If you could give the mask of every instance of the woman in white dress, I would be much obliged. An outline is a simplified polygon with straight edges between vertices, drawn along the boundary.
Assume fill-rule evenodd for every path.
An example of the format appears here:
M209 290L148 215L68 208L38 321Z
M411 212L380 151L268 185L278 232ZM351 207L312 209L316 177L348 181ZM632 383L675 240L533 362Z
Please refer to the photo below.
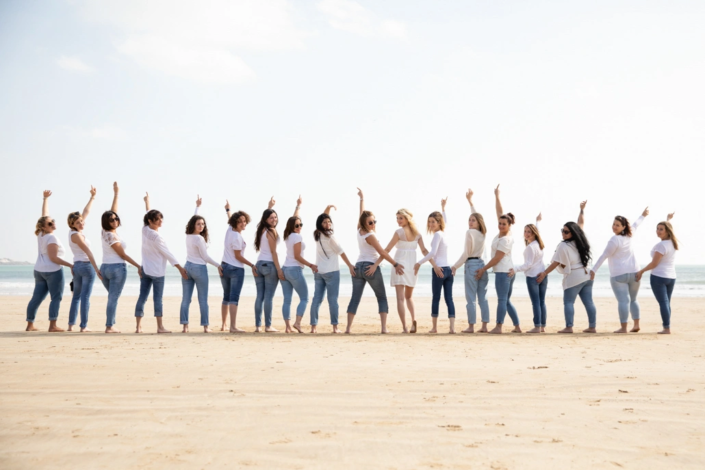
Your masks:
M400 228L396 230L391 240L384 251L389 252L396 246L394 260L404 266L412 266L416 264L416 250L420 247L424 256L428 254L428 250L424 246L422 238L413 220L413 213L403 208L396 213L397 222ZM417 333L417 324L415 318L415 309L412 297L418 276L409 268L402 274L398 274L393 269L391 275L391 286L396 289L397 307L404 333ZM407 329L405 318L405 302L411 316L412 324L411 330ZM383 257L377 261L381 262Z

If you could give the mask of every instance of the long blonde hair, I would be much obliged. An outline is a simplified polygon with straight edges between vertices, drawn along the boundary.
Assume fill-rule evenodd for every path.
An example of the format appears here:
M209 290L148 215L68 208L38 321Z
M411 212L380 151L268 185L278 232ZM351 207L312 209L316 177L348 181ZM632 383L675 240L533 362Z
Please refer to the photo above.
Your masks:
M437 221L438 225L439 223L440 231L444 231L445 227L445 221L442 214L437 211L435 211L430 214L428 218L433 218ZM428 222L427 223L427 231L429 234L431 233L430 228Z
M414 239L418 236L418 230L416 225L413 219L413 214L408 209L402 208L397 211L396 215L402 216L406 220L411 231Z
M479 230L484 236L487 233L486 224L485 224L483 216L479 213L472 213L470 217L474 217L478 224Z
M670 239L676 251L679 249L679 243L677 238L675 235L673 227L671 223L667 221L663 221L656 224L663 226L665 230L668 235L668 239Z
M43 235L44 231L44 227L47 221L48 220L52 218L49 216L43 216L38 219L38 220L35 227L35 236L38 236L41 232Z
M527 228L531 231L539 245L542 250L544 249L544 244L541 237L537 226L533 224L529 224L524 227ZM525 245L529 245L529 241L525 239Z

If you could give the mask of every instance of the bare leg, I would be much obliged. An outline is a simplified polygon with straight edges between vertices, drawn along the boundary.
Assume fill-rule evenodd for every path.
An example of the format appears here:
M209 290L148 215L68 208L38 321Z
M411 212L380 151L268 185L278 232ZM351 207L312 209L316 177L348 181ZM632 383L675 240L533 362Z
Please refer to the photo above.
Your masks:
M388 312L383 312L385 313L380 313L381 329L381 333L384 334L390 333L389 332L387 328L387 318Z
M416 321L415 318L415 305L412 297L414 288L415 287L405 286L405 294L406 304L409 311L411 317L412 323Z
M403 329L403 333L408 333L405 320L405 305L404 286L400 285L395 285L396 293L396 297L398 314L400 318Z
M244 330L237 328L236 325L238 305L231 304L230 306L229 304L230 320L230 325L229 332L232 333L240 333L244 332Z
M355 316L355 314L351 313L347 313L347 323L346 327L345 334L351 334L351 329Z
M25 331L38 331L38 329L34 326L34 322L27 322L27 326Z
M290 320L285 320L285 333L293 333L293 330L290 323Z
M60 328L56 325L57 321L50 321L50 325L48 331L51 332L64 332L65 330Z
M454 326L455 318L449 318L450 327L449 330L449 334L456 334Z
M488 329L487 327L488 323L486 322L482 322L482 326L481 329L476 332L481 333L488 333Z
M297 333L303 333L300 326L303 317L301 316L297 316L296 319L295 324L294 322L293 328L299 332Z
M432 329L428 332L433 334L437 333L437 322L438 318L436 317L432 317Z
M496 324L496 325L493 329L488 332L491 334L502 334L502 324Z
M635 332L635 333L640 331L640 320L635 318L633 328L629 331L631 332Z
M136 321L136 328L135 333L142 333L141 323L142 317L135 317Z
M614 331L614 333L622 334L623 333L627 333L627 329L628 323L621 323L621 328L617 330Z
M167 330L163 325L162 317L156 317L157 319L157 324L158 328L157 333L171 333L171 331Z
M184 324L183 326L182 333L188 333L189 331L188 324Z
M225 327L227 322L228 316L229 305L224 304L222 305L221 306L221 311L222 323L220 332L221 331L225 331Z

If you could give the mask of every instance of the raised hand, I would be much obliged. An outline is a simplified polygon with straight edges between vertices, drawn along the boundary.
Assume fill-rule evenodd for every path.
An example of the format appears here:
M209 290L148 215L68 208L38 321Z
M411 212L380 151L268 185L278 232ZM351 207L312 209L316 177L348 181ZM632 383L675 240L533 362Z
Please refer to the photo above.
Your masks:
M302 198L300 194L297 200L297 206L301 206L302 202Z
M540 223L538 222L542 221L542 214L541 212L537 215L536 219L536 223Z
M43 198L45 199L49 198L52 194L52 191L48 190L44 190L43 193Z
M272 209L273 208L276 202L273 196L272 196L268 204L268 209Z
M499 198L500 194L500 188L499 190L500 184L498 184L494 191L495 196L498 198Z
M580 202L580 210L583 211L584 211L585 208L588 201L587 200Z
M96 195L97 190L91 185L90 193L92 198L94 198Z
M667 221L670 221L673 217L675 214L675 210L673 213L669 213L667 216Z
M358 186L357 190L358 188L358 193L357 193L360 199L363 200L364 198L363 192Z
M143 199L146 204L149 204L150 200L148 192L146 192L146 194L144 198Z
M324 212L328 213L331 210L329 209L333 209L337 210L337 207L334 205L329 205L327 206L326 207L326 208Z
M442 211L445 211L445 207L447 202L448 197L445 197L447 198L441 200L441 203Z
M468 202L472 204L472 198L474 194L474 193L471 188L468 188L467 192L466 193L466 198L468 201Z
M119 193L119 187L117 182L114 182L113 185L113 190L116 195Z
M649 214L649 210L648 206L647 206L642 213L642 217L647 217Z
M230 209L230 205L228 200L226 198L226 202L225 207L226 211L229 211Z
M202 203L202 198L197 193L196 207L200 207Z

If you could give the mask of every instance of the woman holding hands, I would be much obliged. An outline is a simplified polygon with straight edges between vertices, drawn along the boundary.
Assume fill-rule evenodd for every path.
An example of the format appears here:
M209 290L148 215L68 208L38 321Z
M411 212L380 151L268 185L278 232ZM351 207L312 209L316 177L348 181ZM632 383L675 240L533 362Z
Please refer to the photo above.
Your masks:
M268 207L263 213L260 221L257 226L254 245L259 254L255 272L255 280L257 292L255 307L256 332L261 332L262 314L264 309L265 325L265 332L277 332L272 323L273 300L279 280L286 280L281 268L277 252L277 245L280 239L276 229L278 222L278 214L272 209L276 202L272 197L268 203Z

